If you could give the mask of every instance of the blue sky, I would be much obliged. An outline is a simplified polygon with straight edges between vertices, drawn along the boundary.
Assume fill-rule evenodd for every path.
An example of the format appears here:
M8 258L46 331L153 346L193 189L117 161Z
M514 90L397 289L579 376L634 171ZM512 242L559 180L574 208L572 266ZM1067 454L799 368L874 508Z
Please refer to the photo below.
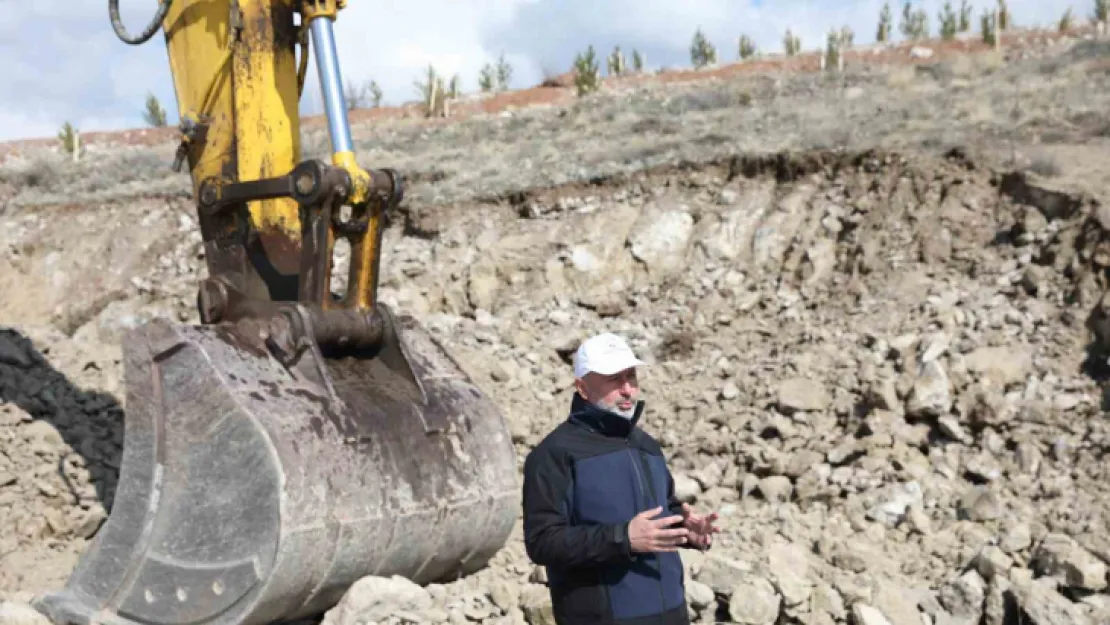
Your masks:
M416 94L413 83L430 63L446 74L459 73L464 91L476 91L479 68L503 52L513 67L513 88L538 84L546 72L559 73L568 70L576 53L592 43L601 55L618 45L629 54L634 47L644 53L649 67L689 65L689 40L699 26L717 47L720 61L735 60L737 36L748 33L762 50L780 52L782 35L788 27L801 36L804 49L822 46L827 30L847 24L854 30L856 43L872 43L882 0L689 0L649 3L639 0L350 0L335 27L344 75L358 84L374 79L381 85L387 105L412 100ZM139 47L118 41L109 22L106 0L35 0L8 11L6 20L0 22L0 58L4 58L4 89L0 91L0 140L53 136L66 120L84 131L143 127L142 113L147 92L153 92L168 110L171 124L178 121L172 82L162 33ZM1069 6L1077 17L1085 18L1092 12L1093 0L1008 0L1016 24L1054 24ZM156 5L155 0L121 0L121 14L130 32L137 32L149 19ZM309 114L321 111L313 65L301 107ZM916 1L913 5L927 9L934 34L942 0ZM971 0L975 13L994 4L993 0ZM901 4L892 1L896 36ZM16 0L0 0L11 8Z

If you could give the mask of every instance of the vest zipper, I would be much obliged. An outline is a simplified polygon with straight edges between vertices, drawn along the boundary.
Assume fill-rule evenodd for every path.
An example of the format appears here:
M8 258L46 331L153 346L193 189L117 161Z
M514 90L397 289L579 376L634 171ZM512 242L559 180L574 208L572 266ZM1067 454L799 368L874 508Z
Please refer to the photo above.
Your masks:
M633 449L626 437L626 447L632 460L632 465L641 489L642 499L646 505L645 509L651 509L655 501L654 494L650 480L651 472L650 467L638 449ZM660 609L661 613L666 611L666 603L662 580L662 563L660 557L656 555L657 566L655 570L659 576L658 584L660 599ZM645 480L638 467L641 463L649 481ZM662 515L669 513L665 508Z

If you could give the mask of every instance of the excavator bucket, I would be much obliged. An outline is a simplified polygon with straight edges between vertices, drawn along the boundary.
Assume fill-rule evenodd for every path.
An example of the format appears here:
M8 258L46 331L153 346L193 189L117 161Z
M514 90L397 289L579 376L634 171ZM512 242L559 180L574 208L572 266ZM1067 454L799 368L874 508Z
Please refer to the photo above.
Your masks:
M335 604L350 585L365 575L401 575L420 583L450 578L480 569L508 538L518 510L513 444L497 406L483 395L442 347L411 318L395 316L379 304L383 326L380 347L372 353L327 357L316 346L304 350L293 367L278 361L268 347L265 326L250 322L182 327L155 320L125 337L126 414L125 444L118 489L110 516L87 550L63 591L39 599L36 606L56 623L254 624L314 615Z
M261 624L317 614L333 606L360 577L401 575L419 583L449 579L480 569L507 540L518 513L515 450L501 413L435 339L410 317L394 314L376 298L385 214L403 197L403 178L391 170L364 170L356 163L332 27L342 0L161 0L151 23L137 36L128 35L119 19L118 0L108 0L113 29L127 44L140 44L164 27L182 121L177 164L189 163L208 271L198 293L199 325L181 326L154 320L123 337L126 402L124 453L112 511L63 588L36 600L36 606L58 624ZM299 106L312 40L332 144L332 162L299 159ZM332 293L334 242L346 238L351 249L345 294ZM303 46L298 65L293 43Z

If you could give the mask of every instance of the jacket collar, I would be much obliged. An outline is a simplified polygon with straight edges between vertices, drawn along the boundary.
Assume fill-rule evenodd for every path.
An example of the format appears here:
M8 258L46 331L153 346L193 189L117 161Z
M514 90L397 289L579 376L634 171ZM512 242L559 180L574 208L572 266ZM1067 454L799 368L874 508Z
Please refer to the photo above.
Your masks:
M645 402L641 400L636 403L634 414L630 419L608 410L602 409L587 401L575 392L572 399L569 420L583 426L607 436L628 437L638 422L644 409Z

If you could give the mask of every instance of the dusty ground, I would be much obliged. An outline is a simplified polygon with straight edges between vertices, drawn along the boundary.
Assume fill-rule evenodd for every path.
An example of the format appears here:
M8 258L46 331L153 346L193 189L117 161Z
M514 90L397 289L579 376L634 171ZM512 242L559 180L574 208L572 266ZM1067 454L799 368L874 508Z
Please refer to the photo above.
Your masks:
M653 365L644 378L649 409L644 426L663 441L684 499L722 513L724 532L708 558L687 553L691 610L703 622L900 625L1029 622L1043 624L1110 622L1106 393L1110 300L1103 302L1110 251L1105 160L1109 154L1110 41L1040 36L1021 46L891 66L851 64L843 76L771 70L685 83L626 85L585 100L435 123L399 118L356 127L364 165L397 167L411 175L410 190L386 237L384 300L415 313L448 344L506 411L521 456L564 416L571 388L565 349L596 330L621 331ZM0 321L11 328L0 340L0 525L11 530L0 536L0 595L18 601L60 585L111 506L120 451L119 329L158 314L193 323L195 290L204 262L185 176L170 172L173 143L104 144L75 165L30 144L9 151L0 173ZM488 569L464 581L422 589L369 579L328 622L385 621L388 605L429 621L549 622L541 580L526 559L518 531ZM325 150L324 133L305 130L310 154Z

